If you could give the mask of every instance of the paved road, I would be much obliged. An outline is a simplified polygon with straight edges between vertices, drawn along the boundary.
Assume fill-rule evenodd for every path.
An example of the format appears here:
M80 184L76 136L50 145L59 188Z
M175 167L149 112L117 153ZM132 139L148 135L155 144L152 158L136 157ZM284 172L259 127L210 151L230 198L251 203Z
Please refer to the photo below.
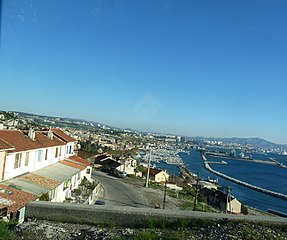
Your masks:
M102 194L103 195L98 198L105 202L106 206L126 206L142 208L143 207L148 207L147 203L142 198L131 186L121 181L123 180L98 171L94 171L92 175L94 179L95 177L102 185L104 190Z

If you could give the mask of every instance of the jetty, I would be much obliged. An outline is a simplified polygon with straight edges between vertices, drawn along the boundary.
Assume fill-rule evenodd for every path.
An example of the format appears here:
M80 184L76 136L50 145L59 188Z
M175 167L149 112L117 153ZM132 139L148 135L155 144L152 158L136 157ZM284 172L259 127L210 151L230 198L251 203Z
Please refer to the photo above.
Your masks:
M231 156L224 154L220 153L206 152L205 151L205 155L208 155L217 158L221 158L231 160L245 161L250 162L254 162L266 164L277 165L275 164L279 165L278 162L270 159L271 160L266 160L254 159L246 157L244 158Z
M268 158L280 167L283 168L287 168L287 166L280 162L279 162L274 158Z
M219 161L208 161L208 164L221 164L225 165L228 163L224 161L217 162Z
M257 191L260 192L273 196L286 200L287 200L287 195L273 191L262 188L245 182L231 177L220 172L216 171L209 166L207 159L204 155L205 154L201 154L202 160L203 158L205 168L211 172L221 177L234 182L236 183L244 186Z

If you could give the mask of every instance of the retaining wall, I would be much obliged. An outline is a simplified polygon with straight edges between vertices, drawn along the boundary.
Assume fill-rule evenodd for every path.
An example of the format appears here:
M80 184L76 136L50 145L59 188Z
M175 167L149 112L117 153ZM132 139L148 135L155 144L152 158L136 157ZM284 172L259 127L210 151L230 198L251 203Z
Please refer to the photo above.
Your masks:
M60 222L67 222L87 224L103 224L114 225L137 226L144 226L148 223L153 222L162 222L166 221L171 222L177 222L182 220L185 222L191 222L202 219L214 220L241 220L257 222L261 222L280 223L287 224L287 219L279 217L263 217L226 214L222 214L177 210L176 210L145 208L123 207L118 207L91 205L44 202L30 202L26 208L26 217L30 218L34 218Z

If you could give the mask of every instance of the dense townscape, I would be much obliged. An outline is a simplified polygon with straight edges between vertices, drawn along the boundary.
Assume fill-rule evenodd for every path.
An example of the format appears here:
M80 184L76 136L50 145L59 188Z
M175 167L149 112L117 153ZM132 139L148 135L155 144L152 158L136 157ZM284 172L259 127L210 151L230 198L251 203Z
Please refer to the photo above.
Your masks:
M184 210L190 210L239 214L248 214L248 209L237 199L222 190L214 179L201 179L194 173L188 170L178 154L192 148L200 151L204 159L206 154L224 156L221 154L234 154L234 148L248 154L256 151L285 154L284 146L278 146L261 140L261 146L249 144L232 143L222 140L191 138L177 135L139 132L128 129L120 129L93 122L81 120L42 116L31 114L1 111L0 116L0 159L2 175L2 180L0 184L1 218L23 223L27 217L25 215L26 205L35 200L84 204L111 204L110 200L104 200L103 195L111 194L106 191L107 186L121 183L105 183L105 177L98 172L101 171L119 179L129 184L138 185L138 191L141 196L140 204L146 207L159 208L169 207ZM166 170L152 165L162 162L177 165L181 176L174 176ZM80 235L86 237L82 239L97 239L94 232L99 230L89 230L77 229L79 236L71 235L65 239L78 239ZM146 191L144 186L153 188L164 193L163 203L161 197L151 198L151 193L142 194ZM25 235L29 231L36 231L29 228L35 224L30 221L15 230ZM113 239L110 230L103 230L107 236L101 239ZM194 239L201 234L201 229L194 233ZM120 233L121 238L133 235L131 234ZM119 195L109 196L115 200L120 199ZM224 231L220 228L214 227L214 231ZM206 152L206 148L219 150ZM214 235L209 239L218 239ZM269 146L262 147L262 142ZM56 237L51 232L50 238ZM83 235L83 231L88 235Z

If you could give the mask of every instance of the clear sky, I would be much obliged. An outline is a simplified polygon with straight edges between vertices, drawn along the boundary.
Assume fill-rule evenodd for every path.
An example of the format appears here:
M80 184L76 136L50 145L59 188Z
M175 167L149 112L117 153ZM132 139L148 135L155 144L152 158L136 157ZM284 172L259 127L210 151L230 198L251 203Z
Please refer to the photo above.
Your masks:
M20 111L55 116L81 118L121 127L147 131L153 131L191 136L222 137L260 137L278 143L287 143L287 7L286 0L147 0L3 0L2 15L0 69L0 109Z

